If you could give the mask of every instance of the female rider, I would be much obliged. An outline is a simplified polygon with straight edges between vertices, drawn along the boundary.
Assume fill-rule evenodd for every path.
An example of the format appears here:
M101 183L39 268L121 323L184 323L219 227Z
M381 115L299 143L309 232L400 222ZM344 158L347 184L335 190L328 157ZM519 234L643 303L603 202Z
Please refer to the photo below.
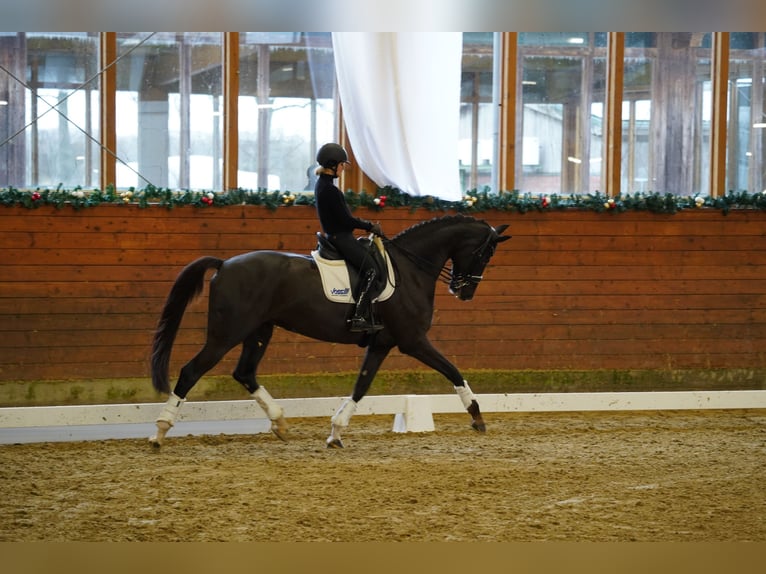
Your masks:
M337 249L346 261L359 270L360 278L358 292L355 297L356 303L353 317L348 321L350 330L357 332L374 332L382 329L382 325L376 323L372 315L372 307L369 295L370 288L376 276L376 267L366 247L355 238L353 233L354 229L361 229L379 235L383 235L379 224L355 217L351 212L344 195L334 182L349 163L347 153L343 147L335 143L324 144L318 151L316 159L319 166L316 170L317 180L315 186L315 203L320 224L325 235Z

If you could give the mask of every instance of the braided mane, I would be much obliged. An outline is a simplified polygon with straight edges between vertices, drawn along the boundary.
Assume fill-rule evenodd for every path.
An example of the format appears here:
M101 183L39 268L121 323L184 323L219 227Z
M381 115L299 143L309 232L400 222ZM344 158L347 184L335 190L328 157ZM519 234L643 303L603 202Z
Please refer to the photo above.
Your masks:
M475 222L483 223L488 225L485 220L480 220L468 215L459 214L432 218L418 223L402 231L393 237L392 240L402 238L412 233L417 233L421 230L432 225L439 224L446 226L458 223Z

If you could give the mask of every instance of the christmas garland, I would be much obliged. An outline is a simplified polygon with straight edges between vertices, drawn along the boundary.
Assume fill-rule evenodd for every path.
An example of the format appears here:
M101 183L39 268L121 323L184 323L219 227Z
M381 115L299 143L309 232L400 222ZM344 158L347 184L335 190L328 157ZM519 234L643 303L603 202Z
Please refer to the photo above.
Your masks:
M655 213L672 214L685 209L715 208L720 210L725 214L734 209L755 209L766 210L766 191L754 193L730 191L722 197L682 196L669 193L643 193L625 194L612 198L598 192L586 194L535 194L516 191L494 193L487 189L468 191L460 201L449 201L430 196L413 196L391 187L377 188L375 193L346 191L345 196L351 208L364 207L378 211L391 207L437 211L476 212L491 210L519 212L569 210L604 212L647 211ZM11 207L18 206L32 209L47 205L78 209L105 205L135 205L141 208L160 207L171 209L177 206L193 206L201 208L241 205L258 205L272 210L297 205L314 206L314 194L277 191L236 189L222 192L202 191L182 191L152 187L119 191L110 186L103 190L64 189L60 186L54 189L22 190L10 187L0 190L0 205Z

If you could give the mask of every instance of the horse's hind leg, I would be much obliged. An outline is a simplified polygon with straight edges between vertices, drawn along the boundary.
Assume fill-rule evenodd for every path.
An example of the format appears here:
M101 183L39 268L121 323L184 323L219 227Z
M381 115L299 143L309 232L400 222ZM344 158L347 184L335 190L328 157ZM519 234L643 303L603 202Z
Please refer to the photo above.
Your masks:
M348 427L351 417L356 410L357 404L366 394L383 361L390 351L391 346L382 346L378 347L373 345L368 348L355 384L352 395L346 399L337 410L331 420L332 424L331 433L326 442L328 448L344 448L341 439L341 432Z
M283 440L287 440L287 426L282 408L277 404L265 388L257 383L256 378L257 366L264 355L273 333L273 324L264 324L244 340L240 358L233 374L234 378L247 389L253 399L259 404L271 421L271 429L277 437Z
M175 423L180 408L186 400L186 396L191 389L204 374L215 366L235 344L225 344L220 342L213 344L208 340L202 350L182 368L177 382L161 412L156 421L157 433L149 439L150 443L157 448L161 446L167 433Z

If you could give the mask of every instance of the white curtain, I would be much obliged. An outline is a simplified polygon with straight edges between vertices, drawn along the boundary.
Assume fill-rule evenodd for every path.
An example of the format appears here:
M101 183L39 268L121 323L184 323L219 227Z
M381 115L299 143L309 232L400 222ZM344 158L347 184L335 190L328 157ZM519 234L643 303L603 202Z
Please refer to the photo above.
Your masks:
M429 195L452 201L461 200L458 153L462 41L462 33L343 33L332 34L339 93L350 142L359 166L379 186L393 186L411 195Z

